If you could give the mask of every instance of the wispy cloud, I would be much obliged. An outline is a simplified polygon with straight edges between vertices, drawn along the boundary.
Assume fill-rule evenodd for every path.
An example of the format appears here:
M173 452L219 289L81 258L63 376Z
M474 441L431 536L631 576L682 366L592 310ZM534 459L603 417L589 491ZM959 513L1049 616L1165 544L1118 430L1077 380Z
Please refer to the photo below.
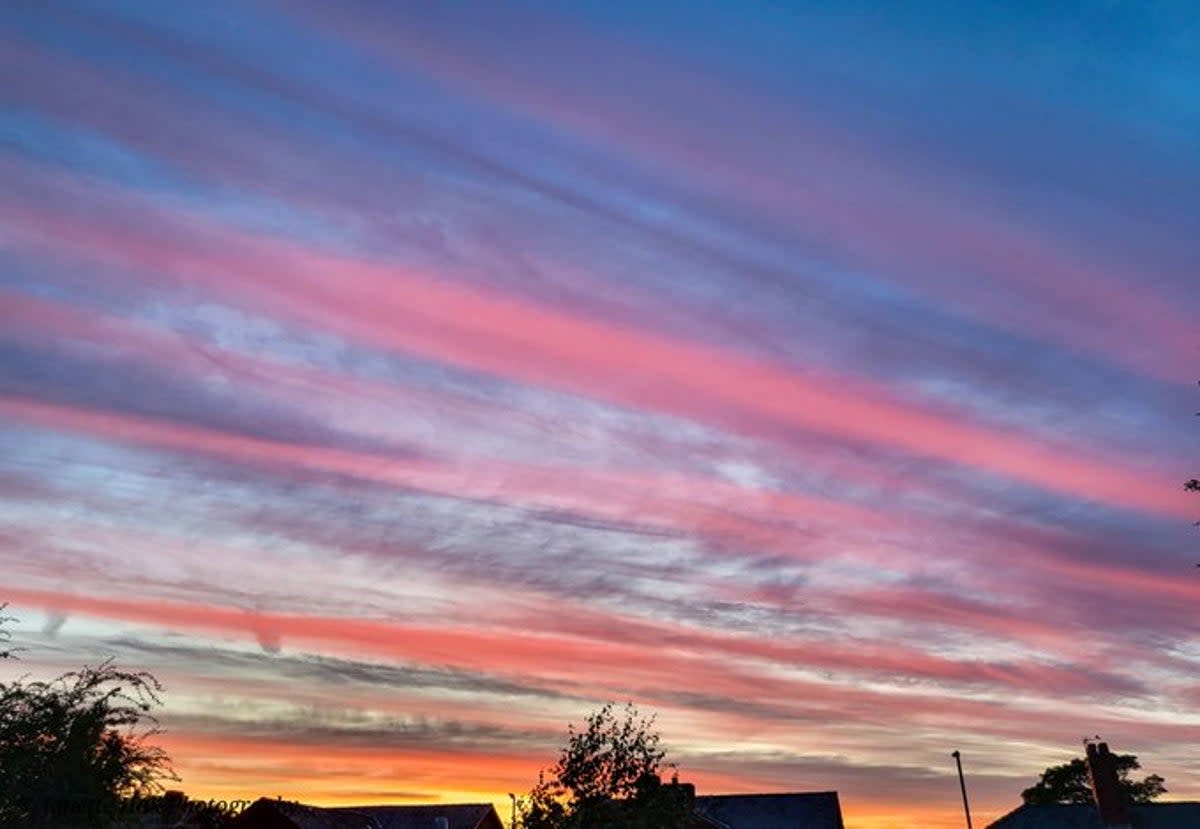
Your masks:
M543 8L533 3L429 9L287 1L159 8L78 0L61 8L15 7L0 29L0 549L4 588L30 648L20 670L49 671L106 653L156 671L169 683L169 745L190 790L229 798L266 793L337 801L493 797L525 787L552 757L563 726L601 700L633 698L653 708L685 774L707 789L839 788L853 826L950 825L957 812L944 761L953 746L971 755L979 810L1000 813L1041 767L1064 758L1081 733L1102 733L1187 797L1200 791L1186 748L1196 743L1197 600L1191 523L1198 509L1178 483L1196 472L1194 252L1196 13L1171 4L1012 16L972 3L929 22L913 9L851 15L813 3L783 9Z

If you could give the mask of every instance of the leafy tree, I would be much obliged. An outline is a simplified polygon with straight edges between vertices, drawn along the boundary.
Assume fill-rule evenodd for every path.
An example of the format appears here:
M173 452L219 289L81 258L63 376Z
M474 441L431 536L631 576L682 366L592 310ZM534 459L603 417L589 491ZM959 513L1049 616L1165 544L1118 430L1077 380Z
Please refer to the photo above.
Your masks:
M30 681L25 678L0 683L0 826L27 829L69 829L112 825L125 812L130 798L157 795L163 780L176 779L165 751L147 741L158 733L151 709L161 704L161 685L149 673L120 670L110 660L94 668L88 666L48 681Z
M10 659L15 658L15 650L9 646L11 639L11 633L5 627L6 624L16 620L12 617L5 615L8 605L5 603L0 603L0 659Z
M164 794L148 797L133 797L123 804L122 813L132 825L129 829L143 829L148 824L165 828L184 827L202 829L221 829L236 813L233 807L221 802L188 799L182 792L169 791ZM117 821L118 828L125 829L125 824Z
M660 737L653 729L653 717L642 717L631 703L619 713L611 702L589 716L582 731L569 726L567 743L554 767L540 774L537 785L520 803L520 826L524 829L673 829L683 826L692 809L688 793L673 774L671 784L664 784L661 777L665 752L660 746Z
M1068 803L1094 803L1086 759L1076 758L1065 764L1050 767L1045 770L1036 784L1022 792L1022 799L1026 804L1041 805ZM1121 787L1132 803L1147 803L1167 792L1163 778L1157 775L1149 775L1139 782L1129 779L1130 773L1142 768L1136 756L1127 754L1113 754L1113 758Z

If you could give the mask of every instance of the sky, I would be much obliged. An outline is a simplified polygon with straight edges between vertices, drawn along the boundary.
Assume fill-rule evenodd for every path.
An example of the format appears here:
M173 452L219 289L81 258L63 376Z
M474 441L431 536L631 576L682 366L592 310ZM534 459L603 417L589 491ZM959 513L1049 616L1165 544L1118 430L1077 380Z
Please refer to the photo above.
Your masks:
M192 3L15 0L0 9L0 586L24 653L0 675L46 675L106 658L151 671L166 685L162 742L193 797L280 795L317 803L494 800L507 818L508 792L528 791L577 721L609 699L652 711L670 757L702 793L838 790L850 829L962 825L952 750L961 750L976 825L1010 810L1044 767L1082 754L1081 737L1098 734L1166 779L1170 797L1200 799L1200 530L1200 501L1181 482L1200 473L1200 279L1200 13L1193 2L526 2L442 4L298 0Z

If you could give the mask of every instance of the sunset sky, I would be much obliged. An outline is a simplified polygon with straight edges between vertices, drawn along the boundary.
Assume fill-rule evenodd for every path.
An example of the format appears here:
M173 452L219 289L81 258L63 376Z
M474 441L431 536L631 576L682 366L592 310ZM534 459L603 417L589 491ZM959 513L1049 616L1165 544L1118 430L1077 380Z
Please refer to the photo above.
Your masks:
M166 686L162 736L189 794L205 797L289 796L316 803L491 799L501 811L553 761L567 726L610 698L656 712L665 747L702 792L838 790L850 829L963 825L951 750L961 749L977 827L1013 807L1041 769L1082 753L1081 737L1098 734L1166 779L1171 798L1200 798L1200 502L1181 482L1200 473L1200 11L1193 1L997 3L400 2L14 2L0 9L0 590L25 653L0 676L45 675L107 657L154 672Z

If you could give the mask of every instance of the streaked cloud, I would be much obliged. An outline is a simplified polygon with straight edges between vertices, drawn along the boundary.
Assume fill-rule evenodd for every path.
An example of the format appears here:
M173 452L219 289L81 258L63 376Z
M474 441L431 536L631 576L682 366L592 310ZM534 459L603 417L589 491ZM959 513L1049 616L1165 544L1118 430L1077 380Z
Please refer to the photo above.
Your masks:
M609 698L651 707L683 774L707 790L840 789L851 826L957 825L949 750L968 756L977 812L1003 812L1043 766L1064 760L1082 734L1100 733L1166 779L1173 795L1200 797L1194 766L1199 582L1194 579L1196 504L1179 485L1195 473L1195 201L1199 179L1196 14L1183 3L1011 12L971 3L932 19L917 5L851 14L815 3L775 8L517 4L421 8L358 1L334 8L303 0L176 7L75 1L61 6L15 5L0 27L0 560L27 671L48 672L109 656L155 671L169 686L166 740L190 792L222 798L278 794L334 802L507 796L552 760L565 725Z

